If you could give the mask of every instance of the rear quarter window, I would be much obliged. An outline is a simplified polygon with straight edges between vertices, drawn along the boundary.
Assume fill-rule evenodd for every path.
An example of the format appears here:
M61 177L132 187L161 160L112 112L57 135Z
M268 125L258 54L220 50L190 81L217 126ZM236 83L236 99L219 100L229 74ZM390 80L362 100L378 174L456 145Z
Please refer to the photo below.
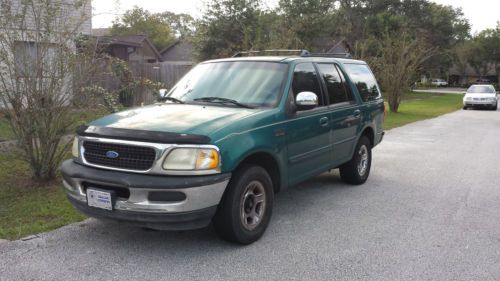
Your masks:
M368 66L363 64L344 64L345 69L351 80L355 85L363 101L366 102L372 101L381 98L381 94L378 87L376 80L373 74Z

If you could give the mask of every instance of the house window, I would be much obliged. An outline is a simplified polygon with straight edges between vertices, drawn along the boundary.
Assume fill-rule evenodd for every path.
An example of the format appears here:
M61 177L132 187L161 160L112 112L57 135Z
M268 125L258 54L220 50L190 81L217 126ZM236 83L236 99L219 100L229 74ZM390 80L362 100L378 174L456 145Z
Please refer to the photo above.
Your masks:
M61 63L57 56L58 48L58 44L23 41L17 41L16 43L15 51L16 73L18 77L38 77L61 76Z

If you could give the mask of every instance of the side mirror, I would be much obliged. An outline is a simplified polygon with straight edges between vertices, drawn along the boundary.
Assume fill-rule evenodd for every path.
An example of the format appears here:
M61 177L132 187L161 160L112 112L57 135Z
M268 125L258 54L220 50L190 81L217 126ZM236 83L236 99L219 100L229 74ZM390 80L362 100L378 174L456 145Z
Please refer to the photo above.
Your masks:
M168 93L168 90L166 89L160 89L159 92L158 100L161 100L165 98L167 93Z
M318 106L318 97L315 93L305 91L307 92L300 92L296 97L295 103L297 107L298 110L309 110L314 108Z

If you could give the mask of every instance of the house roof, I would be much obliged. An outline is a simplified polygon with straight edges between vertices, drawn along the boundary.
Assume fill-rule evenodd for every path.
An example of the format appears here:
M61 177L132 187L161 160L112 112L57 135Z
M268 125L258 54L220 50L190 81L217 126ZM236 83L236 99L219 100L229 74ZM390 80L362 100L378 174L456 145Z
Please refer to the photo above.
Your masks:
M184 41L179 40L161 50L160 53L163 61L194 61L193 54L194 47L191 43Z
M313 47L310 51L317 53L317 52L322 53L341 53L352 54L353 50L350 44L344 39L336 39L329 36L323 36L312 39L312 43Z
M153 51L158 58L161 59L161 55L160 54L156 48L150 40L147 35L125 35L121 36L100 36L98 37L100 41L101 42L108 45L121 45L133 47L140 47L144 45L142 44L147 44Z
M352 52L352 48L350 44L344 39L340 39L336 44L334 40L334 44L333 47L330 48L327 53L350 53Z

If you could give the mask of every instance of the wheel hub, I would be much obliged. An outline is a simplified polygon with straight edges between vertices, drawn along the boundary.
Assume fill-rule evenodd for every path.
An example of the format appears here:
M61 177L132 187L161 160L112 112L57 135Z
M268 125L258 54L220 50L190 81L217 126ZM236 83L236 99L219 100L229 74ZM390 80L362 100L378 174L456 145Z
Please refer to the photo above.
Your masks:
M359 161L357 167L358 173L360 176L364 176L367 171L368 167L368 150L366 146L364 145L362 145L359 150L358 153L359 157Z
M266 196L264 187L262 183L258 181L252 181L245 187L240 203L240 215L241 221L244 227L248 230L252 230L256 228L261 222L265 212L266 203Z

